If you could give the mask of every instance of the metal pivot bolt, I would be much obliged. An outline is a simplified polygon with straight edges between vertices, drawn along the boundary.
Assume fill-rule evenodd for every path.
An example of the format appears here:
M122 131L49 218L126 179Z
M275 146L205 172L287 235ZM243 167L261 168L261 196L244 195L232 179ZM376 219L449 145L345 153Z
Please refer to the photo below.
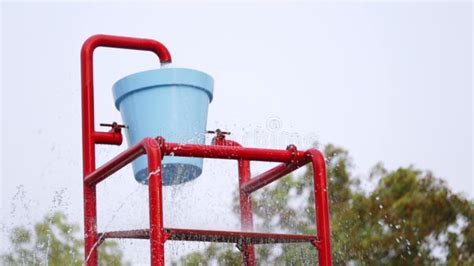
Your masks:
M225 135L230 135L231 133L232 132L222 131L219 129L215 129L217 130L210 130L206 131L206 133L211 134L216 134L216 137L220 139L224 139L225 137Z
M116 122L114 122L110 124L106 123L101 123L100 126L107 127L111 127L111 132L121 132L121 129L124 128L128 128L128 126L119 124Z

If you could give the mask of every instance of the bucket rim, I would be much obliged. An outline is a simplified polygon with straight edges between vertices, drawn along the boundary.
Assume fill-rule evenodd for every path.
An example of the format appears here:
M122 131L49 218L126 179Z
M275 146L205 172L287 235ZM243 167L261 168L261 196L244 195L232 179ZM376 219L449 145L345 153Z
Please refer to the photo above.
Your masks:
M187 86L202 90L209 96L209 103L212 102L213 96L213 91L214 79L208 74L202 71L189 68L161 68L159 69L155 69L137 72L126 76L116 81L112 87L114 98L115 106L119 111L120 102L128 95L133 92L153 88L171 86Z

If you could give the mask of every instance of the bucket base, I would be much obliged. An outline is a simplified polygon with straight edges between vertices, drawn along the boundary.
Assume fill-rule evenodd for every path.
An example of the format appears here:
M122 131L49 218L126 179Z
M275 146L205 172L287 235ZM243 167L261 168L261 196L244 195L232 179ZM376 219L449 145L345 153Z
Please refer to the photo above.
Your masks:
M202 172L202 169L194 165L190 164L173 163L171 164L163 164L162 182L164 186L176 185L190 181L200 176ZM140 183L144 184L148 184L148 169L146 168L139 171L135 174L135 179Z

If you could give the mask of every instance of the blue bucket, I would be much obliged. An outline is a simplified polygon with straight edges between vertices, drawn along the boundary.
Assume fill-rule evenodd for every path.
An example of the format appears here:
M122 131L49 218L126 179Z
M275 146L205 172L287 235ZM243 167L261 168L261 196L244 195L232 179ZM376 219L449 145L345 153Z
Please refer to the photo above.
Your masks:
M121 113L124 124L127 125L127 140L130 147L146 137L163 136L167 142L198 144L204 144L207 120L208 108L213 96L213 79L210 75L196 70L180 68L166 68L141 72L130 75L116 82L113 87L113 91L116 107ZM163 169L163 185L174 185L186 182L199 177L202 172L203 162L202 158L166 156L162 161ZM145 156L141 156L133 162L133 167L135 178L138 182L147 184L148 178L147 160Z

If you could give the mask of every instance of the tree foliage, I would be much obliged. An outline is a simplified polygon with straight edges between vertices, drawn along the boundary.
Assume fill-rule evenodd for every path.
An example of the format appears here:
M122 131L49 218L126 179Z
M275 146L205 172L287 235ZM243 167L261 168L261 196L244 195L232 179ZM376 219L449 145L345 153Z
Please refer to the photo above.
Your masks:
M34 225L33 231L22 226L14 228L10 235L11 251L7 254L3 254L0 258L2 265L14 266L19 265L84 265L83 241L75 237L80 229L78 225L68 223L64 214L60 212L55 213L45 217L42 221ZM99 265L122 265L122 253L119 248L117 243L113 241L104 241L99 248Z
M356 265L419 265L443 263L449 265L474 265L474 203L451 191L443 180L434 177L432 173L422 171L411 166L389 171L380 163L376 165L367 178L377 183L373 189L361 188L359 184L361 179L352 174L352 161L347 151L333 145L327 145L324 149L327 162L333 260L335 264L344 264L350 261ZM253 195L253 208L257 231L315 234L316 228L314 221L315 214L312 187L312 169L308 166L302 176L288 175L273 185L258 192ZM268 265L313 265L317 263L317 253L311 245L307 244L275 245L258 246L256 252L259 264ZM211 244L204 251L192 253L180 259L180 264L193 265L207 265L217 261L229 265L241 265L240 253L232 246ZM234 211L239 214L237 196Z

